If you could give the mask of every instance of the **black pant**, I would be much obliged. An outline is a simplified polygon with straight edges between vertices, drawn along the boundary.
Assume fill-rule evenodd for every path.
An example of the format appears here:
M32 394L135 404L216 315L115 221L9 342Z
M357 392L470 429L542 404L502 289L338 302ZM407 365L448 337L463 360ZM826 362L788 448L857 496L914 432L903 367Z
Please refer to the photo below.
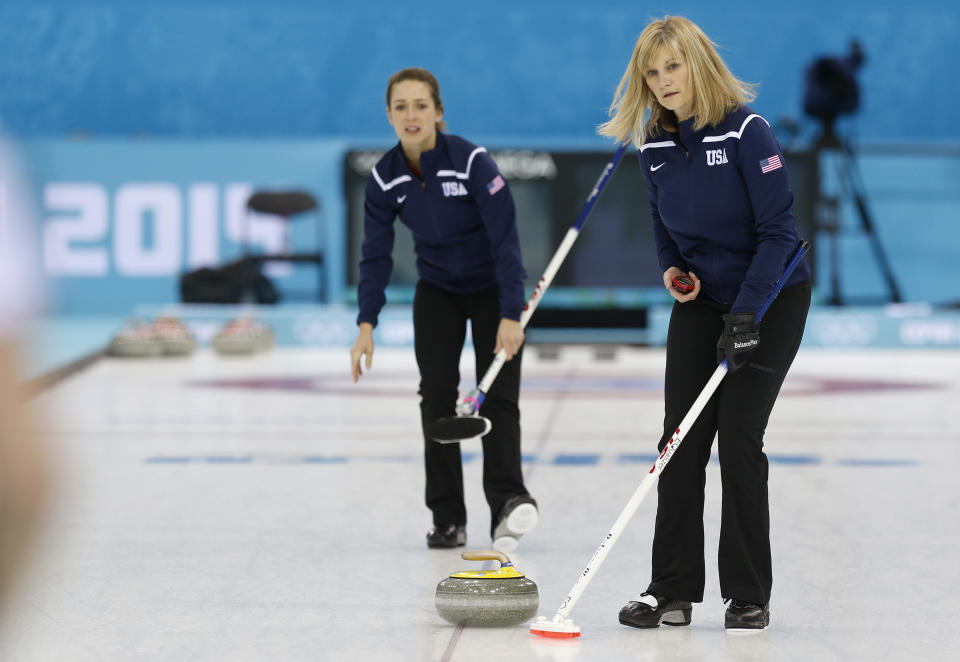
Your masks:
M421 281L416 286L413 309L416 356L420 372L421 417L424 426L437 419L454 416L460 378L459 364L466 333L466 321L470 321L474 347L477 381L483 376L493 359L497 331L500 321L498 287L471 294L456 294ZM511 496L528 493L523 484L521 461L520 413L518 406L522 351L510 361L506 362L487 393L479 413L492 421L492 431L482 438L483 456L483 488L491 513L491 532L500 509ZM425 432L426 503L432 512L434 524L466 524L460 444L441 444L428 439Z
M810 302L811 284L807 281L782 290L760 323L760 344L746 366L726 375L659 478L658 505L652 555L652 580L648 591L669 597L694 602L702 601L705 581L703 516L706 475L713 439L717 435L722 485L722 511L718 559L721 596L767 605L773 583L769 533L768 462L763 450L765 429L783 381L799 347ZM664 434L658 447L662 450L716 368L716 344L722 330L725 307L700 299L673 305L667 343Z

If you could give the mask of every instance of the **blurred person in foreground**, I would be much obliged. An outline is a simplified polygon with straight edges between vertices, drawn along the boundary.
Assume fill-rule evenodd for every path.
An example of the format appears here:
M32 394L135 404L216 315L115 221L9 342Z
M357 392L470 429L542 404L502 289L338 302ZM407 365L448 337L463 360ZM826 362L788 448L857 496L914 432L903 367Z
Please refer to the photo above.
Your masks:
M354 381L360 377L362 356L369 370L374 350L373 331L384 303L393 263L394 223L397 217L413 231L418 276L413 305L414 345L420 375L421 417L424 430L427 505L434 520L426 541L429 548L454 548L466 544L466 516L460 443L438 444L428 437L427 427L431 422L454 415L460 379L459 366L468 320L471 325L477 376L484 374L501 348L507 360L479 410L493 425L483 438L483 487L491 513L492 546L502 552L514 551L521 536L534 528L538 519L537 505L524 486L521 464L521 433L518 403L524 330L519 320L524 304L524 277L514 204L509 186L486 149L446 132L438 83L430 71L410 67L391 76L386 89L387 116L400 142L373 167L365 192L364 236L360 266L358 336L350 354Z
M755 97L752 86L735 79L704 32L687 18L671 17L651 22L640 35L611 106L611 119L600 127L600 133L637 146L652 213L654 235L664 286L674 299L666 347L664 432L658 447L661 452L723 358L729 370L660 477L650 582L646 591L620 609L620 623L638 628L690 624L693 602L702 602L705 580L703 515L706 475L713 439L717 436L722 486L722 506L718 561L721 596L728 604L724 618L727 631L757 631L769 626L772 573L768 495L768 460L763 450L765 430L781 386L800 345L811 296L810 271L805 259L799 263L759 324L756 317L800 243L793 213L793 198L781 150L767 121L745 104Z
M36 229L34 207L30 202L31 192L11 146L0 133L0 627L4 623L17 582L28 559L50 501L52 477L48 447L37 430L28 405L22 365L22 339L28 323L38 309L42 290L33 242L29 238Z

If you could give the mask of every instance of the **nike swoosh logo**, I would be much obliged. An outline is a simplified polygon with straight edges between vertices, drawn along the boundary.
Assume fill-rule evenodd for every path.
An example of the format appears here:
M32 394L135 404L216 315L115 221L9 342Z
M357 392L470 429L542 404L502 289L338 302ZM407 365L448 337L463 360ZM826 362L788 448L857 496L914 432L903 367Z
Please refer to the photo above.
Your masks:
M665 166L665 162L655 166L651 165L650 167L650 171L652 172L657 170L663 166L664 164Z
M403 195L403 196L397 198L397 202L398 204L402 204L403 202L407 197L407 195Z

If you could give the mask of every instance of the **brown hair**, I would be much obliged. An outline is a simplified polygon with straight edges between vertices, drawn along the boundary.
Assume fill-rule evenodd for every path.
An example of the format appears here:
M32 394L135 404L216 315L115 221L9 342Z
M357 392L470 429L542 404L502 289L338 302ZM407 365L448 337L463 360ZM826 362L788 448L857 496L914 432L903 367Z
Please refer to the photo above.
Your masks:
M638 148L659 125L675 129L677 125L676 115L658 102L656 96L646 83L644 74L655 51L663 46L688 67L692 94L692 114L695 118L694 129L699 130L709 125L716 125L731 111L755 98L755 85L743 82L734 77L716 50L716 46L694 22L682 17L668 16L663 19L653 21L643 30L636 43L630 60L617 89L609 110L611 119L598 127L599 134L616 138L620 143L631 139Z
M387 107L390 107L393 86L398 83L408 80L420 81L427 85L430 90L433 102L440 113L443 113L443 104L440 97L439 85L435 77L426 69L415 67L410 67L397 72L391 76L388 82L386 93L386 97ZM436 124L436 129L442 131L446 131L446 122L439 120Z

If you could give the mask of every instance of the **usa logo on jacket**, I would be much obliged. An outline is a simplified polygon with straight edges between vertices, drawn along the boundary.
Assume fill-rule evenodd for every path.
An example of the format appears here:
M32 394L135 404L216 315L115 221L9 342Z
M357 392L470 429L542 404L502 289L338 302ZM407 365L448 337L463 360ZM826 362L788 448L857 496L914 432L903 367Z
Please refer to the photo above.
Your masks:
M706 150L707 165L711 166L729 163L728 161L725 149L718 149L714 150Z
M447 197L465 196L469 193L462 183L458 182L442 182L442 188L444 196Z

